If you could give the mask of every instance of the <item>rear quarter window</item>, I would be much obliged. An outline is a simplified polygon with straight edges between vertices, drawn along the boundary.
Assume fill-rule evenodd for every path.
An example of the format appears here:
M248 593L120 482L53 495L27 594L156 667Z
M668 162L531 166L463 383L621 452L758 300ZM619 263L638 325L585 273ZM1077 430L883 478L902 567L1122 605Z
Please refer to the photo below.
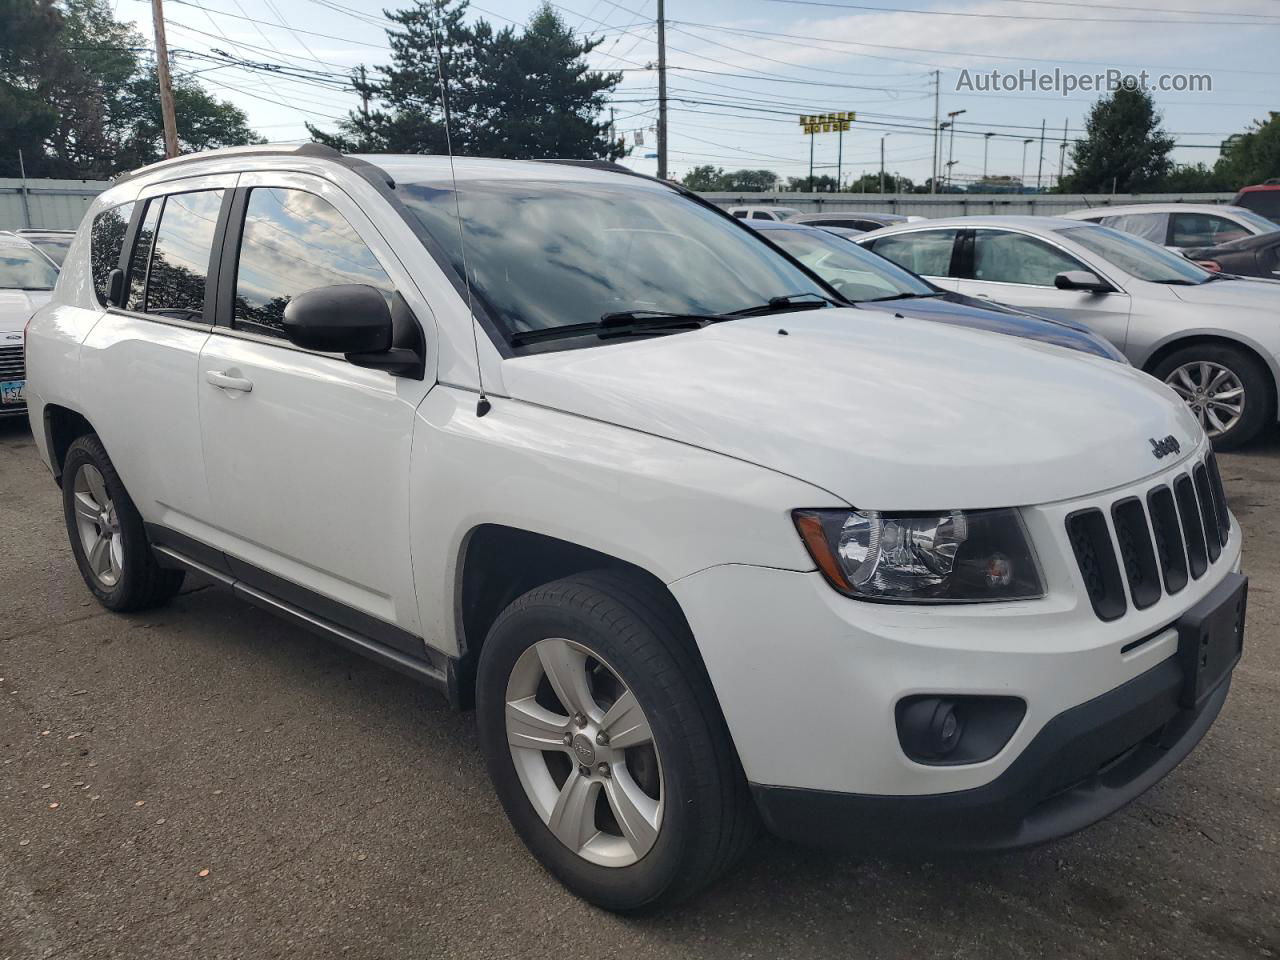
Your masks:
M108 283L111 271L119 266L122 248L134 206L133 201L103 211L94 218L90 236L90 259L94 288L99 304L107 306Z

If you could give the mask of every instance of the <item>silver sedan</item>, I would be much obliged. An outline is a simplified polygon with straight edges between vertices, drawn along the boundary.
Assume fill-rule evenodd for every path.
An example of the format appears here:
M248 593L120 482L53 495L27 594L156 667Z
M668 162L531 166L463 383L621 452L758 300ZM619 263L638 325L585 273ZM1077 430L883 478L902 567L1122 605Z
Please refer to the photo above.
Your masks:
M1081 321L1116 345L1135 365L1163 380L1191 406L1218 449L1231 449L1249 440L1277 419L1277 385L1280 381L1280 282L1213 274L1149 241L1102 226L1056 217L960 217L889 227L856 238L856 242L946 288L968 295L1018 307L1038 314Z

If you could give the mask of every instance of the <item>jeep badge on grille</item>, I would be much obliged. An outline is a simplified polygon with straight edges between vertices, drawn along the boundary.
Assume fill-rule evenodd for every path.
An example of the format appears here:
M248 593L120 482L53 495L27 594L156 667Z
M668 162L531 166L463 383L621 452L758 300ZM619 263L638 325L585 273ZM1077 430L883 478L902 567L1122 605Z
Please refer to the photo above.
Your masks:
M1162 439L1149 438L1153 454L1157 459L1161 459L1170 453L1175 454L1180 452L1180 445L1177 440L1172 434Z

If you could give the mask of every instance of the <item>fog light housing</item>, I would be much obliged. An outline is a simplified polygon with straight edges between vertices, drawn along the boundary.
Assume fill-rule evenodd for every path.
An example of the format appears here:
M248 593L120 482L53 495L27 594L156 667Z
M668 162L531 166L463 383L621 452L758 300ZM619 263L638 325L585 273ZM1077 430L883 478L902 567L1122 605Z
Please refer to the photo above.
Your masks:
M937 694L909 696L899 701L895 710L898 739L904 752L914 762L929 765L962 765L982 762L996 755L1008 742L1025 716L1026 704L1021 698L1009 697Z

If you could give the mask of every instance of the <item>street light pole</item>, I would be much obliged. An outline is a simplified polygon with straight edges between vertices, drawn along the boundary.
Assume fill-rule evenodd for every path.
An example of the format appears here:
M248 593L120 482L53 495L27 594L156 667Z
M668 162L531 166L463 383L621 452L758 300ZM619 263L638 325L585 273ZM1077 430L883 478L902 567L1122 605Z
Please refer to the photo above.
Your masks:
M1027 144L1036 142L1035 137L1027 137L1022 143L1022 172L1018 176L1018 192L1022 193L1023 188L1027 185Z
M984 134L984 151L983 174L983 181L987 181L988 169L988 151L990 138L996 135L992 132L988 132Z
M666 53L664 0L657 0L658 89L657 161L657 178L664 180L668 178L668 145Z
M883 194L885 185L885 141L890 134L887 133L882 135L880 147L880 193Z

